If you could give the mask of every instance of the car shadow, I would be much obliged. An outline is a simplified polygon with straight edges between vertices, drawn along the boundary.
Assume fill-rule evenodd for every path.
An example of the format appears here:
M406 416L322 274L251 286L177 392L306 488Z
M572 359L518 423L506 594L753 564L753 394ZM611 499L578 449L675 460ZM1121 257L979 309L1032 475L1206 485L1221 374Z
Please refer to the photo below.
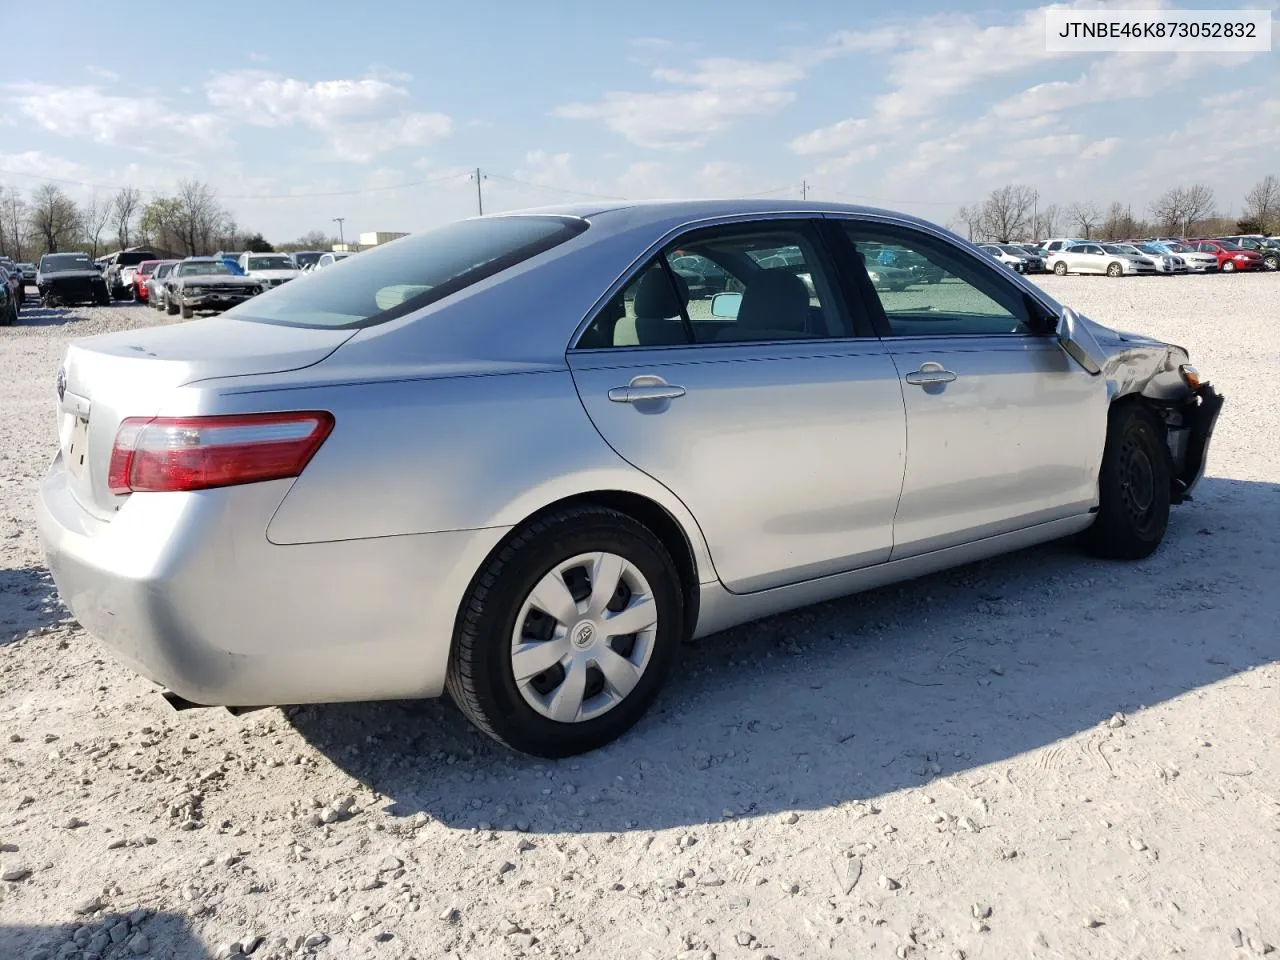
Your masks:
M29 303L22 308L18 318L17 326L58 326L88 319L81 307L46 307Z
M59 598L51 575L47 569L42 568L0 569L0 647L21 640L32 631L53 627L71 615Z
M553 831L655 829L789 810L820 809L921 785L931 778L990 765L1095 728L1102 737L1107 719L1182 695L1277 658L1274 617L1258 604L1280 584L1280 547L1255 531L1280 529L1280 484L1206 479L1193 502L1175 510L1166 541L1154 557L1130 565L1085 558L1070 541L1055 543L768 619L709 637L687 647L653 710L628 736L593 754L550 763L512 754L473 730L447 701L308 706L288 711L295 729L339 767L385 797L393 814L426 813L450 826Z
M79 923L52 925L13 925L0 923L0 956L8 960L27 960L32 957L45 956L49 960L69 956L153 957L174 960L213 960L214 954L198 941L191 932L187 919L178 914L141 909L127 913L92 914ZM132 951L131 943L139 949Z

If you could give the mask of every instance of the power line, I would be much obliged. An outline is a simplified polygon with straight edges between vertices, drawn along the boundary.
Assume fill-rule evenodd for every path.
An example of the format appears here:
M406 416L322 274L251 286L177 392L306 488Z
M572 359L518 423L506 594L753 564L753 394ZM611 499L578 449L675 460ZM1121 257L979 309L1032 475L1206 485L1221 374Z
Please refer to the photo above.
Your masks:
M489 173L484 176L488 178L569 195L582 196L595 199L610 200L627 200L628 198L615 195L605 195L587 191L558 187L546 184L541 184L501 175Z

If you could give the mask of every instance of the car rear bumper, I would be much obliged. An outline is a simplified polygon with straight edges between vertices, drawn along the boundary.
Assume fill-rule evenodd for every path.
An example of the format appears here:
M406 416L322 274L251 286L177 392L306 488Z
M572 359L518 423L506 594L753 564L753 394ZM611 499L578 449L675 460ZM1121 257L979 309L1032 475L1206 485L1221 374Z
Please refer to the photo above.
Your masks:
M283 546L266 541L265 526L293 482L288 480L187 493L134 494L108 524L92 517L74 500L60 454L42 482L37 510L39 533L61 597L81 624L126 665L195 704L241 706L439 696L443 688L456 611L476 569L507 530L502 528Z

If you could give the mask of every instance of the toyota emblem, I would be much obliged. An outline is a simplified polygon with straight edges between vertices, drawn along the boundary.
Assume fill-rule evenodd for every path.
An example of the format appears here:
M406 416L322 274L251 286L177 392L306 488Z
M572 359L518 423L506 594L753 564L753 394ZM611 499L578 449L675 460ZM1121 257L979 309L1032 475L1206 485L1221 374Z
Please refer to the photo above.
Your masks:
M66 388L66 378L64 368L60 368L57 374L56 381L56 389L60 401L64 399Z

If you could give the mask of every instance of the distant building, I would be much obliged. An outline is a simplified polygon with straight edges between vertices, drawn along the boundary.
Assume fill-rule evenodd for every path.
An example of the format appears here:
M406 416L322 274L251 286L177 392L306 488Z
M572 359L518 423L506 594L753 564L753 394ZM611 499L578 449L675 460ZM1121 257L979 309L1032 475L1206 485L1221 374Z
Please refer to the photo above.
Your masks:
M361 249L376 246L408 235L408 233L402 232L368 232L359 234L359 245Z

